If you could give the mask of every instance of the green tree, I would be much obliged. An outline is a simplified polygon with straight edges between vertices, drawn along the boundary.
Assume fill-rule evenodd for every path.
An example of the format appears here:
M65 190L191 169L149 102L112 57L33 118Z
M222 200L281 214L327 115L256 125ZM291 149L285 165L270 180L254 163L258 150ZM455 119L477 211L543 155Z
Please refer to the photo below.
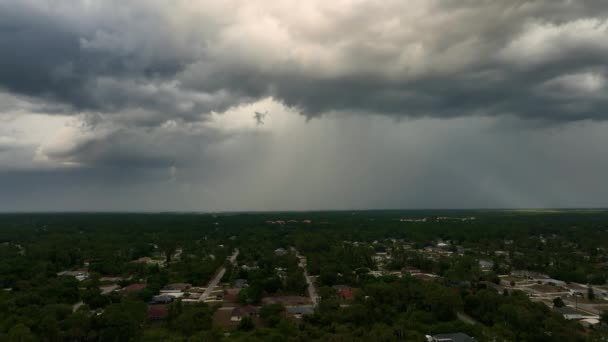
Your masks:
M253 320L248 316L244 316L239 323L238 328L239 330L244 331L248 331L253 330L255 326L254 325Z
M101 291L97 288L91 288L85 290L82 294L82 298L83 302L90 306L93 309L104 307L111 302L110 298L101 294Z
M123 341L135 338L141 334L141 326L144 322L146 317L146 306L144 303L135 301L126 301L119 304L113 304L108 306L101 317L102 327L100 334L100 341Z
M604 310L601 314L600 319L604 324L608 324L608 310Z
M592 301L595 299L595 294L593 288L594 287L588 286L587 291L587 298Z
M556 297L553 301L553 305L558 308L564 307L565 305L561 297Z
M201 331L211 329L212 325L212 310L205 304L198 304L194 305L187 305L182 307L182 312L176 317L171 320L171 327L182 333L184 335L191 336Z
M39 326L39 330L43 332L46 341L57 342L61 341L61 332L59 328L59 325L56 318L51 316L47 316L42 319Z
M285 311L285 307L280 304L272 304L263 306L260 310L260 317L264 319L268 326L272 327L276 326L281 319L282 315Z
M8 341L15 342L35 342L37 339L31 331L25 324L19 323L11 328L8 333Z

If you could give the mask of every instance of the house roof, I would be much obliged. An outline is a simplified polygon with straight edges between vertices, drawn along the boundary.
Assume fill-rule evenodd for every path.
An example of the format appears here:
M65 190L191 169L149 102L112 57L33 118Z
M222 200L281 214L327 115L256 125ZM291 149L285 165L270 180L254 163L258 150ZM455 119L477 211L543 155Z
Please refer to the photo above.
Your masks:
M135 283L137 284L132 284L122 289L122 292L125 293L132 293L141 291L146 288L146 284L145 284Z
M152 299L153 302L160 303L168 303L173 301L174 297L167 295L157 295L159 296L154 296Z
M402 271L410 273L421 273L420 269L414 267L408 266L402 268Z
M179 290L181 291L186 290L192 287L192 284L186 283L172 283L174 284L169 284L164 287L163 290Z
M597 319L593 318L585 318L587 319L583 319L580 321L589 325L596 325L600 323L601 322Z
M311 315L314 313L314 309L312 305L302 305L298 306L292 306L286 307L286 311L291 314L298 315L296 314L303 315Z
M437 278L438 276L433 274L423 273L416 273L418 274L413 274L412 276L419 279L424 280L428 280Z
M237 316L254 315L259 313L259 309L258 307L247 305L249 306L239 307L235 307L232 311L232 316Z
M244 286L248 284L248 281L245 279L236 279L235 282L235 287L239 288L246 287Z
M153 305L148 307L148 318L151 319L164 319L168 317L168 307L165 305Z
M345 299L352 299L354 295L352 289L343 289L338 291L338 295Z
M141 257L139 258L130 262L135 263L150 263L152 260L152 258L148 257Z

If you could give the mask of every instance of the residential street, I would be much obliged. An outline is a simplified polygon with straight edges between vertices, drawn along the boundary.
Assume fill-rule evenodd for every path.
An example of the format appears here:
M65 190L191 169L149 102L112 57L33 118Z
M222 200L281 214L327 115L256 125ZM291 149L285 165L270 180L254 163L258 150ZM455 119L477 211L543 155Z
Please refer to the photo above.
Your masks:
M318 303L318 296L314 284L313 280L308 273L306 267L305 261L305 257L299 254L299 253L294 247L293 249L296 253L297 258L300 260L299 265L303 270L306 281L308 285L308 293L312 303L314 307L316 307Z
M208 284L206 289L199 299L199 301L204 301L208 298L215 288L219 283L226 271L225 267L222 266L221 268ZM235 252L227 259L233 264L234 264L239 253L239 249L235 249Z

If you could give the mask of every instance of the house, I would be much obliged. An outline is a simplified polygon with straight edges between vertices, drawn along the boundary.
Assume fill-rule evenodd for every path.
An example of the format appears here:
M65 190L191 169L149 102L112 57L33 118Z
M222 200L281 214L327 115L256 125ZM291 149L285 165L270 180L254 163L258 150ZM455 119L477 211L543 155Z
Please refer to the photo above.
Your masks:
M88 279L89 275L88 271L84 270L79 270L75 271L63 271L56 274L59 276L70 276L75 277L78 281L82 281Z
M169 284L164 287L161 291L162 292L183 292L190 289L192 285L188 283L172 283L174 284Z
M169 295L164 294L162 295L154 296L151 301L152 304L167 304L171 303L174 299L174 297Z
M102 282L108 282L117 283L121 281L125 280L125 278L119 277L106 277L108 276L99 278L99 281Z
M566 306L562 307L554 307L554 310L562 315L567 320L578 320L583 319L583 315L578 311L571 307Z
M483 260L479 260L479 267L480 267L482 271L490 271L492 270L494 266L494 262L491 260L487 260L481 259Z
M149 264L153 263L153 262L152 258L148 257L141 257L135 260L131 261L131 263L140 263Z
M288 251L286 249L282 248L277 248L274 252L276 256L284 256L288 254Z
M352 300L354 296L354 293L351 287L346 285L336 285L332 287L337 291L337 295L341 298L345 300Z
M157 265L160 267L164 267L165 265L165 259L157 260L150 257L141 257L141 258L131 261L131 263L145 264L150 265Z
M309 297L297 296L274 296L270 297L263 297L262 300L263 305L277 304L281 304L285 306L292 306L303 305L311 302L310 301Z
M450 247L449 243L443 242L439 242L435 245L439 248L448 248Z
M404 267L402 269L403 274L404 273L408 273L412 275L421 273L422 272L418 269L414 267L408 266Z
M234 283L234 285L235 287L240 289L243 288L248 287L248 280L244 279L236 279Z
M370 271L369 273L370 275L375 277L379 277L383 276L383 272L382 271L378 271L377 270L373 271Z
M600 320L593 318L586 318L579 321L579 323L588 328L594 327L599 325L600 324Z
M311 315L314 313L314 309L312 305L300 305L298 306L290 306L286 307L286 312L290 315L297 319L301 319L303 316L307 315Z
M232 311L230 320L234 322L239 322L241 321L243 317L254 317L259 316L259 308L254 306L246 306L242 307L235 307Z
M104 295L109 294L113 292L118 289L119 289L119 285L115 284L109 284L111 285L100 286L99 288L102 294Z
M121 291L123 295L128 295L137 293L145 289L146 287L146 285L144 284L137 283L124 287Z
M433 280L439 277L438 275L427 273L418 273L411 275L414 277L421 280Z
M428 342L475 342L475 339L463 333L452 333L450 334L439 334L431 336L429 335L426 336Z
M354 293L352 289L343 289L338 291L338 296L345 300L352 300L354 297Z
M148 307L148 319L151 320L163 320L167 319L169 312L167 305L152 305Z

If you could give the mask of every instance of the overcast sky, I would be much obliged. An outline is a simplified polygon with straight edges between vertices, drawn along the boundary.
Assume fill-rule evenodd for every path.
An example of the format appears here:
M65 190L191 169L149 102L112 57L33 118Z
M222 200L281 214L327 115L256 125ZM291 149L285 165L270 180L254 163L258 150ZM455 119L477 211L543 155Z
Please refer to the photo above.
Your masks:
M605 0L381 0L289 0L275 1L233 0L0 0L0 211L188 211L443 208L608 207L608 5Z

